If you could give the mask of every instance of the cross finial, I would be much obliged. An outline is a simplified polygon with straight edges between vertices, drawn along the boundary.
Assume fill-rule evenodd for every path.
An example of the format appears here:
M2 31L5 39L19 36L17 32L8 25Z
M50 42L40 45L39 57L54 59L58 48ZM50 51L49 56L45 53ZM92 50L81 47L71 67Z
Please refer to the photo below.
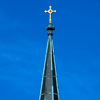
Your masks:
M52 10L52 8L51 10L52 6L49 6L49 10L48 11L46 10L43 12L48 13L49 13L49 23L52 23L52 21L51 17L52 13L56 13L56 10Z

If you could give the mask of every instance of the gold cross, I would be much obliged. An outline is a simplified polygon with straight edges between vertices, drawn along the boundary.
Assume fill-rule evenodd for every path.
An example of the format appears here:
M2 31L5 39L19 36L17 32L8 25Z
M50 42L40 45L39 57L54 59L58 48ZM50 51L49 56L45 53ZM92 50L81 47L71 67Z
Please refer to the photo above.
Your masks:
M48 11L46 10L43 12L48 13L49 13L49 23L52 23L52 21L51 17L52 13L56 13L56 10L52 10L52 8L51 10L52 6L49 6L49 10Z

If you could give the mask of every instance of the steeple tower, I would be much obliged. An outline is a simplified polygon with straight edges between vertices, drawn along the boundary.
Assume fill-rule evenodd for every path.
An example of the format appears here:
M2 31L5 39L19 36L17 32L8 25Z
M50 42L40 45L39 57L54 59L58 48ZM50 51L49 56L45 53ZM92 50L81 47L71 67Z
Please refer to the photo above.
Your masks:
M47 28L45 29L48 30L48 39L46 52L46 56L44 66L44 68L42 80L42 84L40 96L40 100L59 100L59 98L58 85L57 80L56 67L54 53L53 39L52 38L53 34L52 31L55 30L55 27L52 26L52 21L51 16L53 12L56 12L56 10L53 11L51 8L53 7L51 6L49 6L49 10L47 12L45 9L45 13L49 13L50 17L49 15L50 20L49 18L49 24Z

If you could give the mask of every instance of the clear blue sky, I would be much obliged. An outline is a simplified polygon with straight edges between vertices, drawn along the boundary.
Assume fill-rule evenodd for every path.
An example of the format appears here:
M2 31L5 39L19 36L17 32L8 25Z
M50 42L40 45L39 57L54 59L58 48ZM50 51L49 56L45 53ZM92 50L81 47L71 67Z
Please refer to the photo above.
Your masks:
M47 41L48 37L47 32L45 29L48 24L48 14L44 14L44 10L48 10L49 0L1 0L0 3L0 100L39 100L40 91L42 75L44 64L45 54ZM59 91L60 95L60 100L100 100L100 0L52 0L52 4L54 11L56 8L57 13L52 15L53 24L56 28L53 39L54 39L55 56L56 60L56 66L58 78Z

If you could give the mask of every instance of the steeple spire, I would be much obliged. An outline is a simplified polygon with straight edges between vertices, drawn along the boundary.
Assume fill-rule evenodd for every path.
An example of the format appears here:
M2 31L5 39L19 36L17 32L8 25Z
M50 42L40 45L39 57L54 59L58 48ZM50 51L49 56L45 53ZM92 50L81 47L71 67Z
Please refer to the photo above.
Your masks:
M42 84L40 96L40 100L59 100L59 98L58 85L57 80L56 67L54 53L53 39L52 38L53 34L52 31L56 29L52 26L51 14L54 12L57 12L55 11L54 11L51 9L51 6L49 6L50 9L47 11L44 12L48 12L50 14L50 18L48 27L46 28L48 31L48 37L49 35L48 39L46 52L46 56L44 66L44 68L42 80Z

